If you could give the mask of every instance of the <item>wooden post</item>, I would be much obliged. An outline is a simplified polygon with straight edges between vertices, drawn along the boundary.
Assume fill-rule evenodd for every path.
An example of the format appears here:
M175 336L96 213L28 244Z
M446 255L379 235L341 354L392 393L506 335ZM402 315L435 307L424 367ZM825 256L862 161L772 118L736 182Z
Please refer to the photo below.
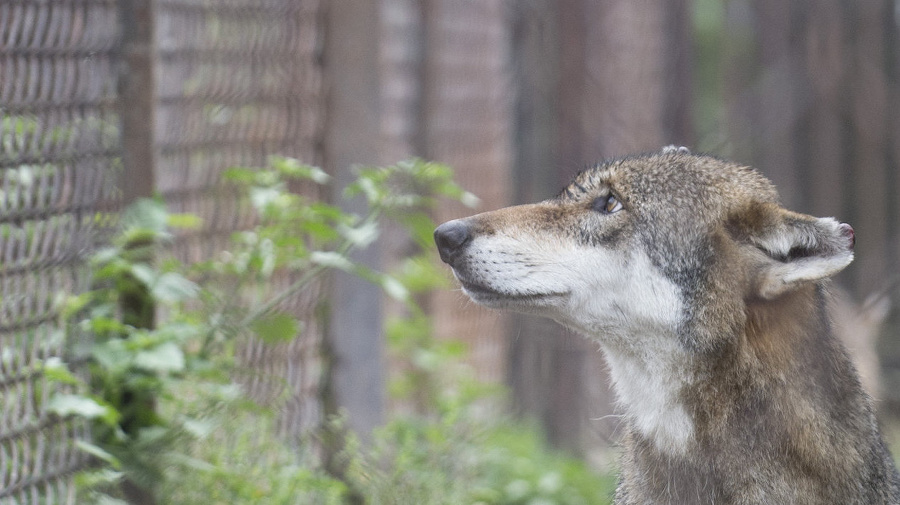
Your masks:
M122 205L127 205L137 199L152 196L155 190L155 173L158 155L155 143L156 91L156 39L155 34L156 0L120 0L121 16L120 20L123 37L122 52L125 66L119 81L119 110L121 117L123 152L122 157L123 167L119 175L118 187L122 190ZM137 327L153 328L154 322L154 303L147 289L140 289L133 292L122 293L122 309L125 322ZM155 492L127 478L120 483L123 494L131 505L156 505ZM136 394L130 401L144 404L142 409L155 409L155 399ZM146 244L133 244L138 248Z
M120 174L118 187L122 190L123 201L125 205L138 198L151 196L155 190L155 173L158 154L155 141L157 64L155 32L156 0L120 0L123 41L123 56L125 67L119 81L119 108L122 126L123 158L123 169Z
M354 177L352 170L354 164L380 164L380 90L378 49L379 33L379 15L378 2L358 2L354 0L332 0L327 7L324 52L324 69L328 94L324 146L324 162L326 171L334 176L334 187L337 195ZM346 274L336 274L333 281L326 347L331 354L332 368L329 373L330 395L336 408L347 414L347 426L365 440L381 422L384 414L383 341L380 289L370 283ZM380 256L376 246L354 254L356 260L375 267L380 263ZM340 202L345 211L364 213L364 201Z

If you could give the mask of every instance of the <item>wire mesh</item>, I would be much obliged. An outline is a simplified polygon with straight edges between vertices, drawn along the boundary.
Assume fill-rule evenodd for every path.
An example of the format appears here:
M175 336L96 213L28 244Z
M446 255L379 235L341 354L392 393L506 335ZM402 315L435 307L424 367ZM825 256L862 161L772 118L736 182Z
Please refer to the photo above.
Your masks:
M203 229L181 236L174 252L187 261L209 257L227 248L230 234L252 224L252 217L219 181L222 171L232 166L264 167L270 155L291 156L307 163L317 163L322 126L322 79L319 42L321 32L318 0L230 0L216 3L194 0L163 0L158 3L156 23L159 65L158 100L155 135L159 152L156 185L174 211L192 213L203 218ZM282 431L295 434L318 420L318 331L312 314L320 296L316 287L286 301L281 308L306 321L304 335L288 344L272 345L253 343L244 349L242 363L254 371L246 385L255 397L265 400L288 397L282 417ZM284 288L292 279L283 276L273 290ZM297 188L297 190L318 198L315 188Z
M67 345L56 312L62 295L83 290L87 279L81 265L101 223L96 213L112 201L112 175L120 163L118 120L115 108L116 73L117 9L115 0L85 0L77 1L0 1L0 501L16 503L75 503L70 475L86 462L86 456L74 446L75 439L87 436L83 422L59 418L46 411L46 401L62 387L45 379L41 372L43 362L64 356Z
M86 289L87 275L81 265L98 233L98 211L109 208L123 155L118 107L130 107L117 95L123 18L118 0L0 0L0 389L0 501L19 503L75 503L71 475L88 461L74 443L89 436L85 423L51 416L44 405L60 387L47 381L39 371L46 360L64 357L67 346L55 311L61 295ZM320 142L322 93L319 54L319 5L317 0L227 0L213 3L194 0L161 0L152 8L155 46L150 47L158 83L146 88L155 109L152 131L124 131L124 135L147 135L159 157L154 172L155 187L177 212L193 212L205 220L203 229L180 237L174 252L186 260L202 259L226 247L230 233L253 222L218 181L222 170L234 166L263 166L272 154L291 156L315 164ZM254 395L266 399L286 387L291 391L282 416L284 431L294 433L318 420L318 340L311 336L274 348L252 344L244 350L243 363L256 371L246 385ZM287 301L282 308L309 320L320 293L315 289ZM306 335L319 335L315 323L306 324Z

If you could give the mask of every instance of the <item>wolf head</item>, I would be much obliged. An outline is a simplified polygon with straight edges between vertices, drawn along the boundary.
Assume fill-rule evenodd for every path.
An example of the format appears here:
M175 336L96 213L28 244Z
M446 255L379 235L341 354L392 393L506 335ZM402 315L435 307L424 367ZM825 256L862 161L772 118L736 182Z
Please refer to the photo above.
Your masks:
M716 346L722 334L743 324L743 305L757 301L773 300L793 290L831 276L853 260L853 229L830 218L817 218L782 209L773 185L755 170L707 156L691 155L686 148L665 148L663 152L611 160L580 173L557 197L540 203L510 207L444 223L435 230L435 240L442 259L450 265L468 297L482 305L547 316L590 336L627 346L636 334L674 334L688 347Z
M465 293L482 305L550 316L596 340L603 349L625 422L624 449L617 503L900 503L900 478L879 434L876 420L848 358L831 331L822 283L853 260L854 233L850 225L789 211L780 206L773 185L753 169L710 157L692 155L683 148L668 148L659 153L612 160L579 174L557 197L537 204L512 207L444 223L434 231L441 258L451 266Z

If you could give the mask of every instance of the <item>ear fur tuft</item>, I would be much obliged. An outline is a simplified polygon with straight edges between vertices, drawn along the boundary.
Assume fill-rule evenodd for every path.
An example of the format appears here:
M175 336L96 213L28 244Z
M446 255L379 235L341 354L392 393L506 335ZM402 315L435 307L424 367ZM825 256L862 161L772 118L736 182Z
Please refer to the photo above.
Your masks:
M853 228L832 218L818 218L788 211L774 204L762 204L735 220L743 236L766 255L757 277L758 295L765 299L772 299L805 283L817 281L836 274L852 262L855 239Z

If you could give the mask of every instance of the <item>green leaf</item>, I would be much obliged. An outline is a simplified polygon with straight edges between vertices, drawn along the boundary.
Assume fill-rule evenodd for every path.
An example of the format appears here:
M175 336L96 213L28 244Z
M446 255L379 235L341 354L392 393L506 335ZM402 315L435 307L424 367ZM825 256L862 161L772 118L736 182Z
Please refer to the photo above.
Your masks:
M324 220L337 221L342 221L348 217L342 209L337 206L319 202L315 202L308 205L308 210L316 217Z
M323 251L315 251L310 254L310 260L314 263L326 267L351 272L354 268L354 264L345 256L337 252Z
M67 297L65 301L61 312L62 318L67 320L70 319L87 307L90 302L94 299L94 293L90 292L87 292Z
M125 349L123 340L119 339L111 339L111 340L93 345L91 349L91 355L98 365L103 368L105 373L122 370L128 366L132 357L131 352Z
M111 406L103 404L92 398L74 394L58 394L50 399L46 405L47 410L60 416L65 417L73 415L89 419L97 419L102 420L110 424L117 422L119 415L118 411Z
M436 225L429 215L423 212L411 212L407 211L397 219L409 233L411 237L417 244L421 248L427 250L433 248L433 233Z
M255 181L256 175L256 171L252 169L243 167L232 167L227 169L222 173L222 177L226 180L242 183L249 184Z
M122 222L125 228L134 228L157 232L164 232L166 228L168 212L166 208L165 203L159 200L144 198L136 201L125 210L122 217Z
M459 197L459 201L464 205L470 208L474 208L480 205L481 201L479 197L472 193L465 190Z
M201 459L184 454L175 453L168 456L169 460L178 465L183 466L189 469L201 472L214 472L220 468L215 465Z
M117 319L110 317L106 317L99 314L93 314L89 321L89 328L95 335L106 336L113 334L123 334L129 332L129 327Z
M44 377L53 382L70 385L76 385L82 383L69 370L65 363L58 357L51 357L44 361L42 370Z
M194 283L182 276L173 272L168 272L161 275L153 285L151 291L154 297L158 300L165 302L177 302L195 298L201 289Z
M139 281L146 286L153 286L157 279L157 272L150 266L144 263L137 263L130 266L130 273Z
M427 256L414 256L404 260L395 274L402 283L412 292L423 292L437 288L444 287L448 285L447 273L437 267L431 257Z
M387 275L383 275L380 279L380 284L384 292L396 300L401 301L407 301L410 294L406 286L394 277Z
M543 475L538 482L538 488L544 495L552 495L558 493L563 488L564 484L563 477L559 472L552 471Z
M118 483L125 474L108 468L103 468L99 470L87 470L79 472L75 475L74 480L77 488L86 490L104 486L109 486ZM128 505L127 502L104 495L96 497L91 501L92 505Z
M249 191L249 197L252 204L257 211L263 211L275 203L284 192L283 188L279 185L272 187L252 187Z
M196 215L188 213L183 213L179 214L169 214L167 220L167 225L173 228L196 230L202 227L203 223L203 219Z
M337 239L340 235L331 225L324 223L312 221L308 221L301 224L298 229L306 233L311 237L323 241L331 241Z
M95 265L100 265L105 264L121 256L121 250L116 247L104 247L94 252L91 259Z
M166 342L151 349L138 352L135 357L134 364L137 367L149 371L159 373L170 373L184 371L186 363L183 352L174 342Z
M379 236L379 231L377 223L373 222L368 222L357 227L353 227L342 225L338 225L337 229L341 235L349 241L355 246L361 248L365 248L374 242Z
M347 187L344 192L345 197L350 198L362 193L370 204L374 204L381 201L383 197L383 193L372 178L364 176L364 174L361 174L360 178L354 183Z
M327 184L332 179L328 174L319 168L305 164L296 159L276 156L272 156L269 160L270 165L279 172L290 177L308 179L318 184Z
M301 328L299 322L293 317L288 314L281 312L271 312L259 318L251 324L251 329L259 338L265 342L272 343L284 342L289 341L297 336Z
M164 230L155 230L147 228L137 227L132 227L123 231L121 235L115 240L116 244L126 249L132 248L135 246L144 246L152 244L160 240L169 238L170 234Z
M216 424L207 419L201 419L187 418L182 421L182 428L193 437L197 439L203 439L210 435L216 429Z
M137 445L142 445L145 447L153 447L160 442L164 441L172 432L167 427L154 425L139 428L137 432Z
M205 326L198 322L172 321L166 321L160 324L153 332L160 340L182 342L192 338L198 337L208 330Z
M82 440L75 440L75 447L82 451L87 453L109 464L113 469L118 470L121 466L120 460L110 453L98 446ZM112 474L108 477L117 477L122 474Z
M6 346L2 349L0 349L0 363L9 369L13 369L12 364L16 358L14 353L10 346Z
M310 166L309 171L308 177L315 182L319 184L326 184L331 181L331 176L318 167L314 167Z

